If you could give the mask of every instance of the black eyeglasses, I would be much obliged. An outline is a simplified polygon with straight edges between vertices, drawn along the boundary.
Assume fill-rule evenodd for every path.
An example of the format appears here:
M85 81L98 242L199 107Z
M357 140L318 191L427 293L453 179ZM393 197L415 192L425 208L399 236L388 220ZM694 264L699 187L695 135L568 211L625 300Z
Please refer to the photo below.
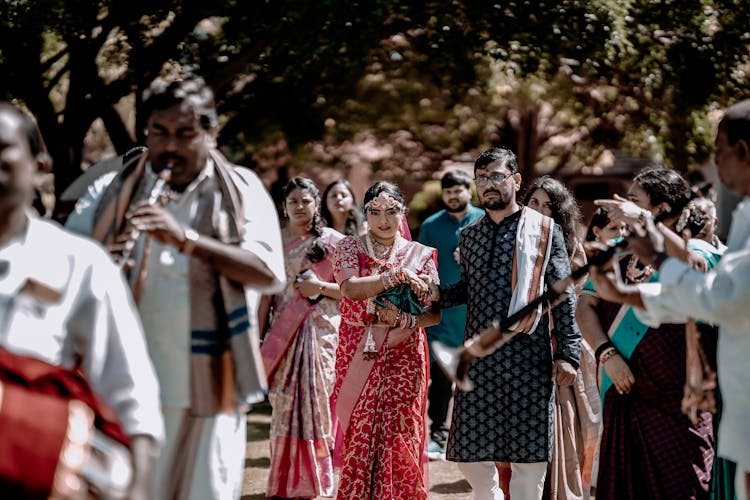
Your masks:
M474 180L477 187L486 186L492 184L501 184L514 174L503 174L497 173L487 176L477 176Z

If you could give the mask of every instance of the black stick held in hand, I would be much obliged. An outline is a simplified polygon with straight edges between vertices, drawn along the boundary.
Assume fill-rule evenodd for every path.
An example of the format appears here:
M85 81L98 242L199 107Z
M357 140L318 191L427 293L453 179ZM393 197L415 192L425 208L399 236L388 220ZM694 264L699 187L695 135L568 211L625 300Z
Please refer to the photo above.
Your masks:
M540 304L544 304L544 312L560 299L571 285L586 274L592 266L601 267L611 260L617 251L626 248L628 244L626 239L622 239L601 252L593 256L586 264L572 272L569 276L558 281L542 294L514 313L501 320L494 320L490 326L478 334L464 342L463 346L456 348L450 348L437 341L432 342L431 346L438 364L448 377L455 382L458 388L464 391L472 391L473 385L468 376L468 370L474 359L490 354L516 336L518 332L508 331L511 326L536 310ZM695 196L692 192L688 192L685 196L677 202L675 207L664 210L654 217L655 222L662 222L674 214L681 212Z

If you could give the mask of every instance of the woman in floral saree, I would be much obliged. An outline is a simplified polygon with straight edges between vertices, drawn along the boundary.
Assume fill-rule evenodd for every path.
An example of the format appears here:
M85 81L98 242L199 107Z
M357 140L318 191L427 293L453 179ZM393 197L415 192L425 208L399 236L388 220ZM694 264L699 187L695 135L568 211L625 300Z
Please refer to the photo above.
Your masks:
M269 397L272 407L270 438L271 454L270 472L266 496L278 498L313 498L319 496L333 496L334 486L331 453L334 441L330 400L335 378L334 372L339 320L338 310L339 288L333 278L333 252L337 243L344 236L334 230L324 227L318 213L320 200L317 187L308 179L296 176L284 187L284 210L290 221L283 233L287 285L283 292L273 298L274 312L269 331L265 336L261 351L269 383ZM262 303L270 306L270 297Z
M438 281L434 249L404 239L397 231L406 210L403 197L395 185L381 180L368 190L364 198L369 231L362 237L350 236L341 241L335 253L335 276L341 287L342 298L340 308L342 317L336 363L335 406L343 434L342 464L338 499L426 499L429 493L423 455L426 431L426 394L429 364L424 327L438 322L441 314L422 308L428 303L428 281ZM387 290L392 298L383 300L381 294Z

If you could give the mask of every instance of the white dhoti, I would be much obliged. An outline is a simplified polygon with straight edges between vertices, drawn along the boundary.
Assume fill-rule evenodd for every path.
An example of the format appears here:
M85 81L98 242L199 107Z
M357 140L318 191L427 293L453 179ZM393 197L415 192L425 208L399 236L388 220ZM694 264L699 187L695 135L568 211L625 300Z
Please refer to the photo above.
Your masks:
M222 413L209 417L190 417L186 408L163 407L166 432L166 438L164 447L157 463L154 498L164 499L227 500L240 498L244 466L246 439L246 421L244 413Z

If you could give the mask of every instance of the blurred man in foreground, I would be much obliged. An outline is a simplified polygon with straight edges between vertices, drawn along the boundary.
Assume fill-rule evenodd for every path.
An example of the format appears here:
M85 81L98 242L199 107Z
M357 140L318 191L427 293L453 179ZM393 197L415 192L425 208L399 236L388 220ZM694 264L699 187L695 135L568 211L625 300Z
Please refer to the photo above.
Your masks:
M17 108L7 103L0 103L0 345L13 353L33 357L67 369L80 368L94 391L113 408L125 433L130 436L130 448L133 461L133 476L129 496L135 499L149 498L149 478L163 432L155 373L146 351L141 325L119 271L102 248L90 241L68 233L55 224L40 219L30 211L38 176L50 165L34 122ZM43 448L49 444L41 439L46 433L38 432L31 435L31 429L62 425L48 414L35 413L28 408L13 408L9 401L11 382L6 382L3 401L0 405L0 420L7 421L20 414L34 423L2 428L5 443L18 437L20 443ZM81 412L81 419L73 414L72 405L68 429L86 430L84 449L90 449L94 438L90 409ZM56 471L52 494L73 494L75 489L88 489L86 482L78 477L86 472L79 470L67 481L59 481ZM72 471L65 460L72 457L58 450L50 449L50 454L59 453L58 472ZM126 472L103 471L115 481L127 481ZM16 462L21 452L15 449L13 455L0 458ZM44 396L30 397L34 403Z

